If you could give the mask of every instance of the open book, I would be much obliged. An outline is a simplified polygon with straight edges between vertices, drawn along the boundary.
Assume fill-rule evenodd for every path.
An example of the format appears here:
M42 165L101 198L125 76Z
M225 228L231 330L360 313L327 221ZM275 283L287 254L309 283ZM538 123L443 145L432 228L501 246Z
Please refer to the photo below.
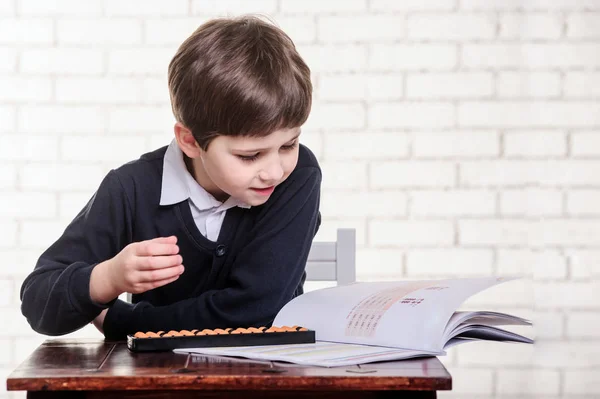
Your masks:
M530 321L503 313L482 311L474 312L455 311L467 298L482 290L511 279L495 277L477 278L415 281L375 282L357 283L312 291L297 297L284 306L272 324L278 326L299 325L316 331L316 344L305 344L217 348L189 348L175 350L182 353L196 353L208 355L234 356L260 360L281 361L300 364L330 367L352 365L387 360L397 360L415 357L444 355L446 349L454 345L472 340L510 341L533 344L533 340L498 327L504 325L531 325Z

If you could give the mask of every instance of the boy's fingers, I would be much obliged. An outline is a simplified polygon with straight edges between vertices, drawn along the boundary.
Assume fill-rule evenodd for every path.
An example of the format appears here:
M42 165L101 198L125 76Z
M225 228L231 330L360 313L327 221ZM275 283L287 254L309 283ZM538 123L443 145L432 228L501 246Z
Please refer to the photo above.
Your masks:
M140 282L145 283L152 283L177 277L183 273L184 269L183 265L176 266L144 272L142 275Z
M179 277L179 275L176 275L176 276L162 280L154 281L151 284L150 282L150 286L149 290L163 286L177 280Z
M154 242L169 243L176 243L177 241L177 237L175 236L170 236L166 237L158 237L154 239L148 241Z
M141 256L150 256L171 255L179 253L179 247L174 243L162 243L151 240L149 241L140 242L136 248L136 255Z
M167 256L146 256L138 258L138 270L156 270L160 269L169 268L175 266L181 265L183 260L181 255L169 255Z

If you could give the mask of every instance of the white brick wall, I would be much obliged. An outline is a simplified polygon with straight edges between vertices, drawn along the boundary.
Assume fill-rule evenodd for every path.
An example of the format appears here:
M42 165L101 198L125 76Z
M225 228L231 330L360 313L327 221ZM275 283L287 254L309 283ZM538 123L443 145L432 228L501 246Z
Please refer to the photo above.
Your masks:
M594 398L600 395L600 110L600 1L596 0L210 0L0 0L0 257L0 313L3 319L0 335L0 375L2 379L45 338L32 332L19 312L19 288L42 250L50 244L88 200L107 171L169 141L173 122L166 85L167 65L180 43L200 24L212 16L250 12L267 14L286 30L313 71L314 107L301 139L317 154L324 172L322 200L323 223L317 240L334 240L337 227L356 228L358 276L360 280L461 277L489 275L521 275L524 279L497 287L468 301L464 307L478 309L483 307L530 317L535 323L536 346L473 343L452 349L443 361L454 377L453 391L439 394L440 398ZM99 337L90 326L74 335Z

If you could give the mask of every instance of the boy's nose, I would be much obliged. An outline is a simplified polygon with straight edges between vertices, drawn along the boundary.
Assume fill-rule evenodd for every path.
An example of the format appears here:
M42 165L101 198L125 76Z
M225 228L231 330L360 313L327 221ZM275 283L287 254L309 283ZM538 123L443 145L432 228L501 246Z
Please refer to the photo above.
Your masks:
M283 176L284 172L282 167L279 162L271 162L263 169L259 175L260 179L270 184L274 184L278 182Z

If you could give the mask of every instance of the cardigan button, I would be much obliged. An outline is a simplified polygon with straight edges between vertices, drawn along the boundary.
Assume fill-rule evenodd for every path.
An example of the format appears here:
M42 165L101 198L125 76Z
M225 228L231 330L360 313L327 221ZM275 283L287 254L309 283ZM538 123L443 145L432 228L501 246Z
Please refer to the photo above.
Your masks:
M226 246L221 244L217 246L215 250L216 255L220 257L224 255L225 255L226 251Z

